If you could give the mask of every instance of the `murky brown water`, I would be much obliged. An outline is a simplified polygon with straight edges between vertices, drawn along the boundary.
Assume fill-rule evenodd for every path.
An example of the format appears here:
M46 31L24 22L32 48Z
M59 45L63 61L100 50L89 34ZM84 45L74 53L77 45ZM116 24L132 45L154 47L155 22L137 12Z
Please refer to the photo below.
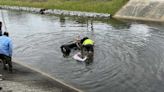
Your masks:
M3 11L7 28L13 40L14 46L14 57L22 63L29 65L33 67L70 84L87 92L163 92L164 88L164 27L162 26L149 25L136 23L126 23L110 20L107 22L92 20L83 20L79 18L64 17L50 16L20 12L7 11ZM63 58L60 49L61 45L70 41L78 34L81 34L81 36L88 36L95 41L95 47L94 60L92 64L87 66L83 63L78 62L72 59L71 56L77 52L75 51L72 52L70 57L66 58Z

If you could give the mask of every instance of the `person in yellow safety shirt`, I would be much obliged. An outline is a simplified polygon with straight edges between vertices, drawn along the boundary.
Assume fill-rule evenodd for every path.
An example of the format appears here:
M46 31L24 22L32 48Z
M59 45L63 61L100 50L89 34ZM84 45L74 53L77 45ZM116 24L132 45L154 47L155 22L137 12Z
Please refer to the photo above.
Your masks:
M94 41L88 38L89 37L85 37L81 40L82 48L83 48L87 50L89 53L89 51L94 52L94 47L93 49L94 45Z
M94 43L95 42L90 39L86 39L83 43L82 45L93 45Z

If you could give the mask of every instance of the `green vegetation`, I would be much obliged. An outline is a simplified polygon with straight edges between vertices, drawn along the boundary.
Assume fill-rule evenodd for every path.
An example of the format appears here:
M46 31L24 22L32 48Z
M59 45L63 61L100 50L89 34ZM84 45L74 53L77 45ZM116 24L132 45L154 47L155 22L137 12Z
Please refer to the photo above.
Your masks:
M128 0L0 0L0 5L4 5L17 6L36 7L40 8L55 9L69 10L82 11L93 12L104 13L108 13L113 14L125 4Z

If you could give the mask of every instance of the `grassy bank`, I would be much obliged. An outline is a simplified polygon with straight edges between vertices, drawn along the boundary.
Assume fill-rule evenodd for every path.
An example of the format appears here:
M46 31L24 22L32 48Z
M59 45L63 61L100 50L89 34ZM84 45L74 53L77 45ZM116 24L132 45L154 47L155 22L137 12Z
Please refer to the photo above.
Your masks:
M40 8L57 9L67 10L84 11L91 12L106 13L113 14L125 4L128 0L0 0L0 5L6 5L15 6L19 6L36 7Z

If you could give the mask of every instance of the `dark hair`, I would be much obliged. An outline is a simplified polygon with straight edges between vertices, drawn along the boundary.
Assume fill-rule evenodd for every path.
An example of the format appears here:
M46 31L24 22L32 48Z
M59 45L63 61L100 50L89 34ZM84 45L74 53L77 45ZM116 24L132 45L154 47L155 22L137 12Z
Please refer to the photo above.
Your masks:
M83 37L85 38L81 39L81 45L86 39L90 39L87 37Z
M0 31L2 28L2 22L0 20Z
M3 35L8 36L9 36L9 33L8 32L4 32Z

